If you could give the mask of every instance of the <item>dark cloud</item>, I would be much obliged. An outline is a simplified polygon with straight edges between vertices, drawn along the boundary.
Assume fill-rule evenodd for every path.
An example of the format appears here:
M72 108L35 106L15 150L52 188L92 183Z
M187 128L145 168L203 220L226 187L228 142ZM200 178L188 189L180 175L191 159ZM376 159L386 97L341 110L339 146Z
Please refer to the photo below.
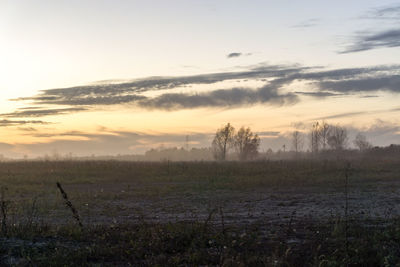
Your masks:
M110 94L109 96L96 96L92 97L88 96L82 97L64 97L60 96L52 100L43 100L39 98L35 98L35 102L38 104L63 105L79 106L108 105L114 105L128 103L147 98L139 95L114 95ZM87 108L81 108L81 110L87 110Z
M10 120L2 119L4 120L0 120L0 127L14 126L30 124L48 124L47 122L36 120L32 120L28 121L24 120Z
M319 88L322 90L330 90L338 92L363 92L378 91L380 90L385 91L389 91L397 93L400 93L400 75L390 75L388 76L380 77L362 78L358 78L346 80L336 81L328 81L319 83Z
M366 92L384 90L394 92L399 92L399 79L400 65L389 65L360 68L349 68L325 70L321 67L305 67L297 65L284 66L276 65L256 66L244 71L214 73L189 76L165 77L154 77L127 82L102 84L43 90L40 94L32 97L16 99L20 100L30 100L34 105L26 109L20 109L14 112L2 115L9 117L35 117L64 114L83 111L91 109L95 106L124 104L145 109L177 110L182 109L205 108L231 108L261 104L275 104L279 105L296 103L299 99L297 95L307 95L317 97L333 97L360 92ZM216 89L211 91L201 92L185 91L185 87L190 87L197 84L213 84L229 80L253 80L262 81L265 85L258 88L235 87L226 89ZM295 81L301 81L312 88L311 90L280 93ZM68 106L67 108L35 108L35 105ZM155 96L150 96L144 92L162 90L167 91ZM181 88L184 92L172 93L167 90Z
M59 115L82 111L86 110L88 109L82 108L73 108L53 109L48 109L28 108L23 108L18 111L12 112L13 113L8 113L0 114L0 116L14 118L35 117L40 117L54 115Z
M383 48L400 47L400 29L391 29L393 30L388 30L380 32L364 34L358 35L354 40L352 44L342 51L338 52L342 54L358 52L379 48Z
M186 109L208 107L233 107L244 106L267 103L281 105L294 103L298 100L295 94L286 94L282 95L278 94L279 83L273 83L255 90L243 88L236 88L225 90L215 90L208 93L194 94L164 94L158 97L145 99L138 102L138 106L149 109L160 109L171 110Z
M380 96L377 95L362 95L364 96L360 96L360 98L376 98Z
M257 96L251 89L228 89L226 93L221 90L217 90L211 93L200 93L196 95L190 94L175 94L167 93L155 98L146 97L140 94L148 91L173 89L182 86L191 86L195 84L211 84L228 80L247 79L263 79L267 78L278 79L309 68L297 66L277 66L259 66L248 70L236 72L227 72L175 77L153 77L126 82L118 83L101 84L44 90L38 96L20 98L13 100L26 101L30 101L37 105L58 105L81 106L108 105L112 105L128 103L137 104L144 108L155 108L158 103L162 104L161 107L165 109L173 109L173 106L181 106L184 108L204 106L216 106L216 103L221 103L223 107L240 105L240 102L247 103L267 102L267 98L265 98L265 90L261 90L258 95L263 98L258 101L253 98ZM221 96L228 97L228 101L218 100ZM235 98L240 95L246 98L242 100ZM190 100L195 101L193 105L188 105ZM171 100L170 104L166 103L167 100ZM211 97L218 98L214 101ZM205 103L208 99L211 103ZM34 113L32 109L28 112Z
M233 58L242 56L242 53L236 52L232 52L234 53L229 53L227 56L227 58Z
M342 54L359 52L364 51L381 48L391 48L400 46L400 30L399 26L400 18L400 4L398 3L392 5L376 8L371 10L360 18L370 20L380 27L380 31L368 31L364 30L357 33L350 39L350 44L344 49L338 52L338 53Z
M304 92L296 91L295 94L298 94L308 96L316 97L321 98L326 97L339 96L343 96L343 94L337 93L328 92L324 91L316 92Z
M254 53L244 53L238 52L234 52L229 54L225 57L230 58L234 58L244 56L250 56Z
M290 75L289 78L293 79L314 81L337 80L341 80L348 79L363 75L376 76L382 73L391 73L395 71L400 71L400 65L379 65L377 66L357 68L345 68L329 70L313 70L306 72L300 72Z
M204 74L188 76L166 77L150 77L126 82L116 83L108 83L92 85L78 86L65 88L42 90L42 94L32 97L19 98L13 100L31 100L35 103L57 103L70 100L73 101L80 97L78 102L84 104L84 98L90 99L86 102L90 102L97 97L99 104L107 104L106 99L110 97L134 95L148 91L163 90L172 89L181 86L186 86L196 84L212 84L228 80L243 79L252 79L276 77L283 77L287 75L301 71L307 68L294 65L294 66L271 65L267 66L256 67L249 70L234 72L227 72ZM118 99L111 102L118 102ZM124 102L126 99L122 99Z
M361 68L348 68L323 71L316 71L302 72L291 75L289 75L286 79L306 81L318 91L305 94L322 97L336 96L357 93L377 91L388 91L396 93L400 93L399 86L400 79L399 81L400 65L386 65L382 66L378 66ZM305 92L296 92L303 94ZM359 97L364 97L363 95L359 95Z

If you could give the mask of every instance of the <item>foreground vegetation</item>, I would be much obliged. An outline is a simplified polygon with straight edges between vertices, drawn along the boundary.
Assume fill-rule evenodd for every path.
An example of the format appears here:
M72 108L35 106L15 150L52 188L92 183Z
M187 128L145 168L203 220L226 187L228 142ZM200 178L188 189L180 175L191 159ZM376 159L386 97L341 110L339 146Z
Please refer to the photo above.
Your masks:
M400 226L397 221L383 226L380 221L370 222L363 224L338 220L330 223L319 224L307 222L282 226L276 233L265 236L260 230L258 225L250 225L245 228L213 226L207 222L152 224L96 226L82 229L73 225L54 227L36 225L29 227L11 227L7 235L0 238L1 265L52 266L94 265L127 266L197 266L201 265L224 266L393 266L400 264Z
M225 266L393 266L400 263L400 222L397 207L399 202L397 189L400 166L398 160L384 161L334 161L299 160L293 161L233 162L218 163L212 162L163 162L153 163L100 161L86 162L9 162L0 164L1 206L0 265L45 266L73 265L196 266L200 265ZM358 206L363 199L371 199L378 204L376 212L367 213L373 207L367 202L367 208ZM71 207L64 205L67 199L79 215L79 221L71 211ZM67 196L61 194L56 182L60 183ZM189 213L184 212L194 206L198 207ZM176 217L167 217L173 213Z

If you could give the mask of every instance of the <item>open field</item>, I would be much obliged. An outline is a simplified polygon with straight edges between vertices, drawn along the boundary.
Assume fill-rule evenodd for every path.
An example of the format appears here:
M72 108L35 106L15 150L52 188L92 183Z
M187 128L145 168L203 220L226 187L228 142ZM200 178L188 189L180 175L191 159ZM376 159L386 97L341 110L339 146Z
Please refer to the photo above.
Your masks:
M333 266L350 263L361 264L367 259L371 262L371 266L398 263L400 249L398 223L400 212L400 165L398 161L355 161L350 164L338 161L298 161L249 162L245 163L231 162L222 163L208 162L179 163L175 162L148 163L136 162L9 162L0 164L0 180L6 212L6 230L2 230L2 263L22 265L73 264L84 261L89 264L132 265L223 265L228 266L249 265L302 266L307 263L311 266ZM80 216L83 227L79 227L65 203L55 183L60 182ZM383 243L385 248L378 249Z

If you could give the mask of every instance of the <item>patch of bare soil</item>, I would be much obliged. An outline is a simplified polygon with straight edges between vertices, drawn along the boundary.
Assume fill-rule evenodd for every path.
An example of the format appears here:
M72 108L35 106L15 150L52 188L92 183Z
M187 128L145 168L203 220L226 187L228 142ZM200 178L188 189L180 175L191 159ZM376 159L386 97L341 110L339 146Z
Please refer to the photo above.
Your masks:
M135 193L140 191L139 185L132 186L130 193L126 185L114 184L110 187L105 188L101 191L119 195L114 199L100 199L96 202L92 202L86 207L79 207L84 223L96 224L111 223L133 223L142 221L163 223L181 221L203 221L209 219L215 223L220 223L223 217L224 224L241 225L261 222L266 225L273 225L296 221L310 220L317 221L330 220L344 216L346 199L344 187L330 188L312 187L290 188L262 188L250 191L242 191L223 190L199 192L190 192L147 197ZM400 182L392 181L390 183L380 182L372 187L367 187L353 184L348 190L348 216L354 219L389 219L400 214L400 193L398 189ZM54 219L60 223L59 219L55 214ZM65 212L61 213L65 216Z

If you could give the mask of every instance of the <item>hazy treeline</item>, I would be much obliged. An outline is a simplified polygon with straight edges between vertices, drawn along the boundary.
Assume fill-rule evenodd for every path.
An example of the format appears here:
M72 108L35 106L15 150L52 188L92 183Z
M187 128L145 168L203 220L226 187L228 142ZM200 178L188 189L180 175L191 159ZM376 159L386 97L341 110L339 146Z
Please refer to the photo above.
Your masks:
M110 160L133 161L211 161L238 160L242 161L255 160L271 160L316 159L359 158L369 158L392 159L400 156L400 145L391 145L387 147L377 147L368 141L365 135L359 133L350 141L347 129L339 124L332 125L324 121L313 123L308 130L296 130L288 134L288 143L283 145L281 149L274 151L271 149L260 151L261 138L248 127L240 127L237 131L234 126L229 123L216 130L214 137L209 147L198 148L180 147L173 147L167 148L163 147L150 149L141 155L127 154L128 155L90 156L75 156L70 153L64 155L54 152L52 154L36 158L29 158L29 160L51 161L80 160ZM0 161L7 161L11 160L0 155ZM28 160L27 156L22 160Z
M95 155L82 157L66 155L59 155L56 157L49 156L45 157L31 158L26 158L21 160L38 161L77 161L81 160L85 161L100 160L136 161L215 161L215 156L211 148L193 148L189 149L173 147L174 148L161 148L148 150L144 155L120 155L98 156ZM391 145L386 147L372 147L366 150L361 151L358 149L346 149L341 151L329 150L322 150L317 153L312 153L309 149L296 152L292 149L287 151L281 150L274 151L270 149L263 151L257 153L257 156L248 160L284 160L307 159L337 159L338 157L350 159L375 158L378 159L400 159L400 145ZM238 155L232 152L227 156L226 160L239 160ZM14 160L3 157L0 157L0 161L14 161Z
M295 130L290 135L290 144L285 144L277 151L268 150L263 152L259 152L260 143L260 139L257 134L253 133L250 128L241 127L238 131L229 123L217 130L211 147L213 154L215 160L271 160L294 159L330 159L345 158L349 159L362 158L366 157L371 158L392 159L400 156L400 145L391 145L387 147L374 147L362 133L358 133L353 140L349 140L348 130L339 124L332 125L324 121L313 123L308 131L303 131Z

